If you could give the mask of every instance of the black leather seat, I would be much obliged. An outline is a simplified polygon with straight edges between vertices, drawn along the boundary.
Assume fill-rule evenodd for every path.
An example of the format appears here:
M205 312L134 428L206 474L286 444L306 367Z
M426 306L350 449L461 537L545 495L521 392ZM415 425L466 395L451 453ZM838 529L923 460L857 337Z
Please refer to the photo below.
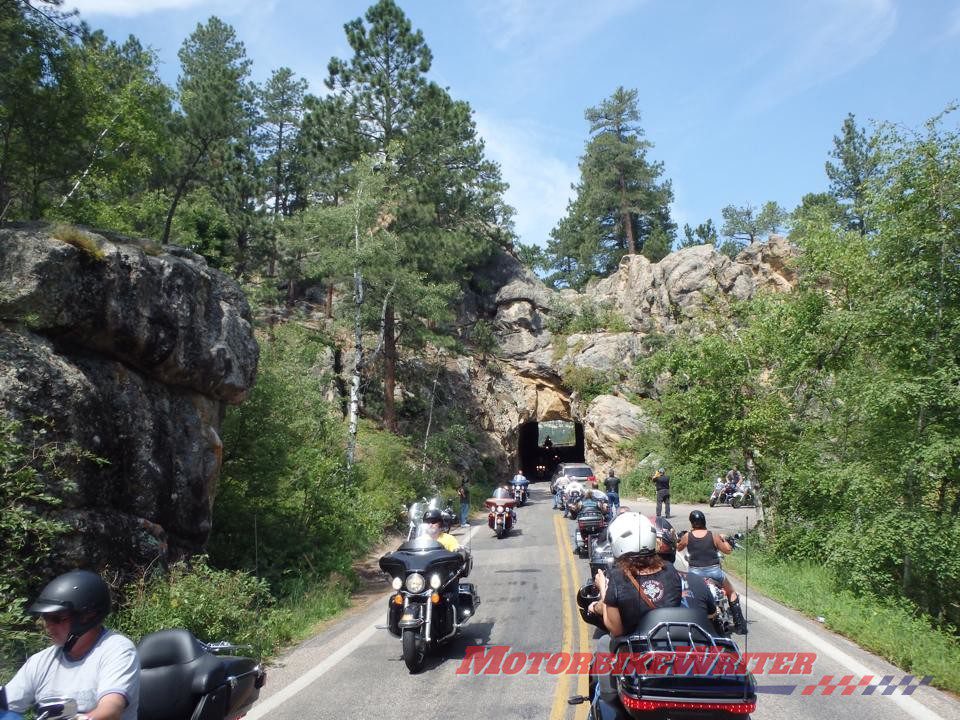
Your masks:
M190 720L201 697L224 686L226 671L221 659L207 652L203 646L189 631L182 629L167 629L145 636L137 647L141 668L140 704L138 716L139 720Z

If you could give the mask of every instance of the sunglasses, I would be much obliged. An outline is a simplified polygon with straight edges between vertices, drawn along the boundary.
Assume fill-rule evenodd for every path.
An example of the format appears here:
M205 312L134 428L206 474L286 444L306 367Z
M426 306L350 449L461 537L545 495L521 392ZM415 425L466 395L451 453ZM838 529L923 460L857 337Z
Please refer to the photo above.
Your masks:
M431 520L426 522L429 525L437 525L441 524L441 521L437 520Z
M57 614L44 614L40 616L45 623L54 624L61 624L70 620L72 615L68 613L61 613Z

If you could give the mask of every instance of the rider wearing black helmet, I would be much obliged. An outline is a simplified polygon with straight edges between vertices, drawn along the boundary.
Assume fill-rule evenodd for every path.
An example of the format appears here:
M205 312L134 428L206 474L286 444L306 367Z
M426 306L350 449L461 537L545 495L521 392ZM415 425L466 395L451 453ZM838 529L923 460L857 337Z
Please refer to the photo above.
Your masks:
M448 551L455 552L460 549L459 543L455 537L447 533L442 531L442 512L438 509L434 508L426 511L423 516L423 525L425 534L432 539L439 543Z
M731 554L733 547L723 536L706 529L706 518L701 510L693 510L689 516L691 531L681 536L677 545L677 550L688 549L689 559L689 572L706 578L710 578L722 584L723 589L729 599L731 612L735 623L736 633L747 634L747 627L737 594L723 572L718 553Z
M5 688L10 710L22 713L40 699L59 696L76 699L80 713L77 720L137 720L139 698L140 669L135 647L128 638L104 627L103 622L110 611L110 594L105 582L96 574L85 570L74 570L57 577L46 586L26 611L42 618L46 632L53 642L52 646L31 656Z

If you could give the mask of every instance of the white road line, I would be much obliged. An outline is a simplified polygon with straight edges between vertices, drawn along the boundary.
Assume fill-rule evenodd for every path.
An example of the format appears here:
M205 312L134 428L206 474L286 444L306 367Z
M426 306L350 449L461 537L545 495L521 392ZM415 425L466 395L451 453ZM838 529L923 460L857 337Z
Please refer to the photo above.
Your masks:
M862 676L871 675L879 678L886 673L877 672L863 665L851 655L821 638L816 634L782 615L775 610L747 597L747 604L751 613L755 611L776 623L793 635L804 640L823 654L828 656L840 663L855 674ZM898 705L907 713L918 720L944 720L942 717L910 696L894 694L886 697Z
M257 720L268 715L282 704L306 688L370 638L376 631L376 625L370 625L320 663L278 692L257 705L245 716L246 720Z

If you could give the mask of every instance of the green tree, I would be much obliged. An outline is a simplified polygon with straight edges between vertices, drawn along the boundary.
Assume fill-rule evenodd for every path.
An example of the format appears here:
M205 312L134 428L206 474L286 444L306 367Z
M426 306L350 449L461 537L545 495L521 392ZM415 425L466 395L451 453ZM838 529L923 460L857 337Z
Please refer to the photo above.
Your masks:
M414 347L427 336L438 337L436 331L449 317L451 302L460 284L466 280L469 267L490 252L501 228L509 221L509 211L500 198L504 187L497 166L484 159L482 142L478 139L468 103L453 100L445 90L425 79L433 58L420 31L414 31L408 19L392 0L381 0L364 15L344 26L353 54L350 60L331 59L327 86L340 98L339 107L349 109L355 120L364 153L396 164L397 205L391 228L399 240L396 267L422 278L421 288L398 282L382 289L381 335L383 339L383 421L388 430L398 429L394 402L399 336ZM433 293L423 288L446 288L445 302L437 302Z
M555 267L562 267L567 259L573 259L581 269L577 276L564 279L575 287L582 287L588 272L606 275L615 270L624 254L635 254L641 250L654 261L664 257L672 245L675 227L670 218L669 205L673 198L670 181L662 180L663 164L649 161L647 153L654 145L644 138L637 101L637 91L619 87L610 97L585 112L591 136L580 162L581 180L574 188L576 196L568 206L567 217L554 230L547 250Z
M865 131L857 126L854 115L850 113L844 120L841 135L833 137L834 147L830 154L837 162L826 161L825 170L830 183L830 192L844 204L848 218L848 227L864 234L869 230L865 204L868 183L876 177L879 170L879 158L867 138Z
M708 219L693 229L689 224L685 224L683 229L685 238L681 243L681 247L687 247L707 244L712 246L718 244L718 234L712 219Z
M762 235L776 232L783 226L788 218L788 214L775 201L768 201L759 210L750 204L743 206L726 205L721 211L724 222L719 233L732 243L726 247L727 254L736 254L743 246L756 242Z
M236 142L245 142L249 134L251 116L249 105L251 89L247 82L250 65L243 43L237 40L233 28L213 16L204 24L199 24L183 44L178 53L182 69L177 84L178 111L174 124L175 146L170 175L173 190L161 239L162 243L168 243L178 205L187 191L210 174L209 164L215 159L227 157L226 148Z

